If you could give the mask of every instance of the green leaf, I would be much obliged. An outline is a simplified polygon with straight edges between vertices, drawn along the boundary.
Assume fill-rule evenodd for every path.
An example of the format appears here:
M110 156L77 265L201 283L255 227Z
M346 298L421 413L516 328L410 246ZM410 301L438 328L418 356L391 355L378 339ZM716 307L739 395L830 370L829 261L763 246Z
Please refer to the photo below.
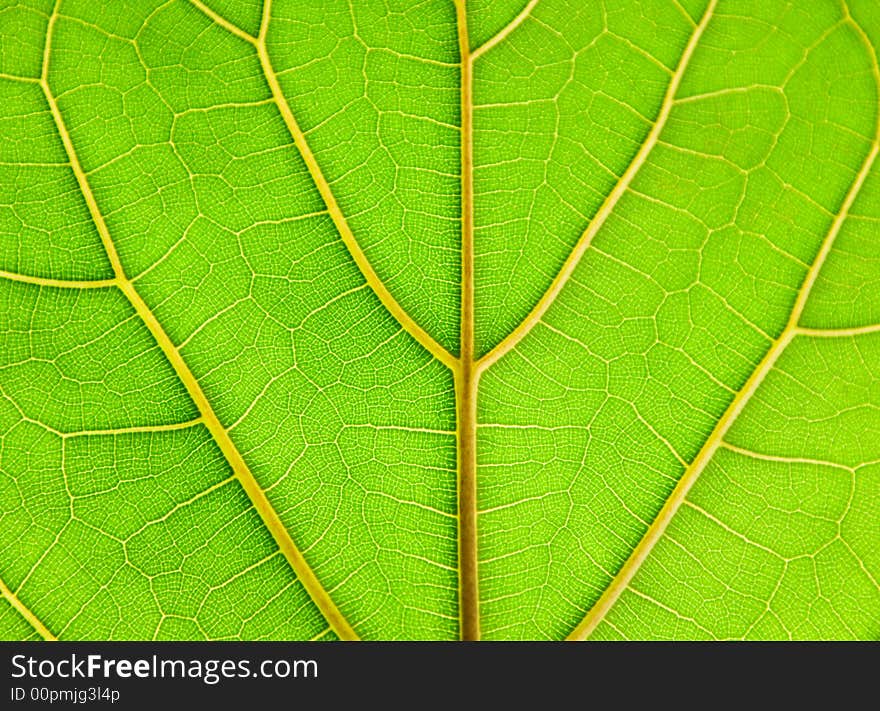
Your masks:
M0 638L398 639L877 638L880 632L880 166L877 160L880 8L874 0L588 0L57 0L1 0L0 22Z

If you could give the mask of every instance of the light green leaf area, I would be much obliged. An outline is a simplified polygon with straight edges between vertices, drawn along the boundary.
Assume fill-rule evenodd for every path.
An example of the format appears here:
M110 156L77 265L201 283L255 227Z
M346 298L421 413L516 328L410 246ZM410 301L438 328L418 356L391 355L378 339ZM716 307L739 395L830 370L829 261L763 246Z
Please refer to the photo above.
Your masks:
M880 167L878 152L880 8L873 0L364 0L0 0L0 639L868 639L880 638Z

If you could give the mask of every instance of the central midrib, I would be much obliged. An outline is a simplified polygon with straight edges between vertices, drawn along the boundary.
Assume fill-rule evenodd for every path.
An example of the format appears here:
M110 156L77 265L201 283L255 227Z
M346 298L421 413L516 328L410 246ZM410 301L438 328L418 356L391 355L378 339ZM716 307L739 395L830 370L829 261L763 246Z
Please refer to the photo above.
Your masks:
M473 66L467 25L466 0L456 0L456 11L461 71L461 108L461 295L460 356L458 367L454 369L456 402L458 466L457 480L459 524L459 598L461 639L467 641L479 641L480 633L477 525L477 463L476 459L478 370L475 358L474 297L474 224L473 195L473 117L472 82Z
M477 396L480 374L516 346L546 311L572 272L592 238L634 175L653 143L648 139L617 187L592 221L549 290L515 331L482 358L476 358L474 316L474 204L473 153L473 61L494 44L493 40L472 52L470 46L467 22L466 0L455 0L461 72L461 280L460 351L457 358L441 346L403 309L376 273L354 236L286 100L269 57L266 40L271 14L271 0L265 0L259 35L255 38L221 17L198 0L191 0L193 5L230 32L254 46L274 100L352 257L378 298L408 333L451 371L455 381L457 465L460 638L469 642L481 639L479 592L477 523ZM338 609L288 536L286 529L211 407L200 386L155 317L125 274L87 183L70 144L71 161L94 215L117 278L110 281L124 292L171 361L200 410L206 424L236 473L246 472L242 481L257 510L328 622L342 639L357 639L357 635ZM67 134L44 75L41 80L63 137ZM509 34L538 2L534 1L499 36ZM48 51L54 22L48 24L46 55ZM662 113L652 134L657 134L664 123ZM669 92L674 95L676 80Z
M681 78L696 45L711 16L717 0L711 0L701 22L697 25L675 71L656 122L642 146L612 192L587 227L548 290L518 327L505 339L481 358L477 358L475 345L474 290L473 78L474 61L493 40L472 52L468 35L466 0L455 0L460 60L461 182L461 299L459 356L455 357L427 333L400 305L376 273L354 235L284 96L267 51L266 38L272 0L265 0L263 20L259 36L239 35L255 46L276 103L345 243L365 278L380 300L408 333L451 371L455 381L457 463L459 604L460 638L465 641L477 641L481 638L478 559L477 452L477 398L480 375L518 344L538 322L567 282L592 240L650 153L666 121ZM509 34L529 13L524 11L500 35ZM528 3L528 12L538 3Z
M466 0L455 0L461 72L461 283L460 350L457 358L442 347L406 313L374 271L355 238L286 101L269 58L266 41L272 2L266 0L259 36L255 38L212 13L198 0L192 0L193 4L231 32L255 47L275 101L320 191L344 242L373 290L402 327L451 371L455 380L457 465L460 638L471 641L480 639L480 616L477 533L477 393L480 374L515 347L541 318L567 280L596 233L644 161L665 122L676 88L695 46L712 13L716 0L711 0L677 68L653 131L609 198L592 220L549 290L516 330L482 358L476 358L474 318L474 189L473 160L473 62L485 49L471 51L468 34ZM108 282L119 285L168 355L178 371L185 370L182 378L199 406L206 423L236 472L249 470L193 377L152 313L123 272L111 241L107 250L117 276ZM358 638L316 578L305 582L313 599L320 598L319 607L342 638ZM255 481L248 493L276 539L284 525ZM315 576L303 559L293 566L299 575ZM600 604L587 616L601 619L605 611ZM48 99L58 122L62 121L53 98ZM54 22L50 21L47 35L46 56ZM96 220L103 239L102 221L99 214ZM49 94L45 74L40 81ZM529 13L520 13L514 27ZM78 165L75 155L71 156L75 170ZM294 557L302 557L292 544ZM529 11L538 2L530 2Z

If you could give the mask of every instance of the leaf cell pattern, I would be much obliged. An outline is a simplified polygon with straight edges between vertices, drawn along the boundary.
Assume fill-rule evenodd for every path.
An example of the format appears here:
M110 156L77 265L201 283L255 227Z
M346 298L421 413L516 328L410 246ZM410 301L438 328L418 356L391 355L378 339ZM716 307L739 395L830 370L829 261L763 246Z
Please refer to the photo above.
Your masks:
M874 0L321 0L1 0L0 22L0 639L871 639L880 635L880 189L878 112L880 9Z

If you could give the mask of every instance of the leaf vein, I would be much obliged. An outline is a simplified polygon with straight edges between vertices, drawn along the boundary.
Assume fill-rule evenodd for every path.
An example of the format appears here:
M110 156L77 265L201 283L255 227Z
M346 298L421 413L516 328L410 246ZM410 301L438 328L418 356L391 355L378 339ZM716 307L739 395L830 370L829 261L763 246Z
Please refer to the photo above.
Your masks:
M656 544L661 539L680 506L684 503L690 490L723 442L728 431L790 343L800 332L799 322L812 289L856 198L867 179L880 149L880 114L877 116L873 142L830 227L796 296L787 324L779 337L775 339L754 371L731 403L693 460L631 555L612 580L602 595L568 637L569 640L583 640L589 637L626 589L631 589L631 581ZM876 84L880 88L880 72L876 52L861 28L853 21L854 25L868 48L873 61L873 73ZM713 2L706 14L711 12Z
M86 204L93 219L116 277L117 285L129 301L146 326L172 366L198 409L206 426L211 433L266 527L285 556L299 580L318 608L342 639L358 639L357 634L336 606L295 543L263 490L213 409L200 384L154 314L126 275L114 243L76 152L55 98L48 84L48 62L54 26L58 13L57 3L49 22L40 84L49 105L51 114Z

